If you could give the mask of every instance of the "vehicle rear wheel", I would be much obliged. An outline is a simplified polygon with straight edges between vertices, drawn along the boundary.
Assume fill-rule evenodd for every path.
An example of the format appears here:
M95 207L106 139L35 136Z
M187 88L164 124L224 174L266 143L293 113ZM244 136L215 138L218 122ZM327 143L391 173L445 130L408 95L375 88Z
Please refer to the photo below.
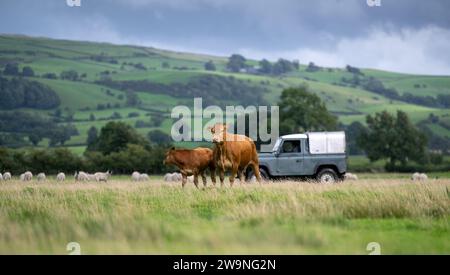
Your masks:
M327 168L320 170L316 177L316 180L321 183L332 184L332 183L336 183L338 180L338 176L336 172L333 169Z
M265 170L260 168L259 171L260 169L260 174L263 181L266 181L270 179L268 174Z

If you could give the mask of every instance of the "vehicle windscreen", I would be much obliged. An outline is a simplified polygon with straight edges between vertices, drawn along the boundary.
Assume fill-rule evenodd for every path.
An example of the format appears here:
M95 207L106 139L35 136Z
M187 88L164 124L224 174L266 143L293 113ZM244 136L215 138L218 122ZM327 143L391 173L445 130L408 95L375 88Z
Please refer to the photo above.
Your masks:
M277 152L282 140L283 139L279 138L278 139L275 144L272 151L275 152Z

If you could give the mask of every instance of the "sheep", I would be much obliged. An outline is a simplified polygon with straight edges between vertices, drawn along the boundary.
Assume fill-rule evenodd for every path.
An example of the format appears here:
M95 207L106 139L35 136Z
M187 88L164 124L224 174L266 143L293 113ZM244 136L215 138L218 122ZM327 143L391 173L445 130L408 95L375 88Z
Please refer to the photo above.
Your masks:
M112 173L108 170L106 173L100 172L98 172L94 174L95 178L96 181L98 182L103 181L107 182L107 181L109 177Z
M170 173L166 173L164 176L164 181L167 182L172 181L172 174Z
M0 181L4 180L3 179L3 177L1 173L0 174Z
M45 181L46 180L46 176L45 173L39 173L37 176L37 180L40 181Z
M181 173L174 172L176 173L169 173L165 174L164 179L164 181L169 182L178 182L182 180L182 176Z
M91 174L81 171L77 173L76 172L74 176L76 181L93 181L97 180L95 174Z
M89 175L86 173L82 171L78 171L80 172L75 172L74 177L76 181L89 181L90 179Z
M56 179L58 181L65 181L65 174L61 172L57 174Z
M412 181L426 181L428 180L428 176L426 174L422 173L419 173L417 172L413 174L411 178Z
M90 181L97 181L97 178L95 174L92 174L86 173L87 177L87 180Z
M344 179L347 180L354 180L354 181L358 180L358 178L356 174L348 173L347 172L344 176Z
M133 172L131 176L133 182L134 181L139 181L140 179L141 174L139 172L135 171L136 172Z
M12 177L10 172L5 172L3 175L3 180L8 181L6 180L11 180Z
M173 181L182 181L182 174L177 172L176 172L172 174Z
M417 172L413 174L411 178L412 181L424 181L428 180L428 176L426 174L422 173L419 173Z
M424 173L421 173L420 176L420 180L423 181L427 181L428 180L428 176Z
M23 181L31 181L33 176L31 172L28 171L20 175L20 180Z
M24 175L23 176L23 179L21 176L21 180L24 181L31 181L33 177L33 174L29 171L26 172L20 176Z
M144 174L140 174L139 179L139 181L148 181L149 180L149 176L147 174L143 173Z

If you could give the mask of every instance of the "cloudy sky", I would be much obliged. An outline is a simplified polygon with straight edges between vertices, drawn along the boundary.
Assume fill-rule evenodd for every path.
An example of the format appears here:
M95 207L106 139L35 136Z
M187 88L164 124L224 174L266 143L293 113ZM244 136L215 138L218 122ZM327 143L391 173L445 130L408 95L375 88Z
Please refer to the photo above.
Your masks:
M450 74L450 0L381 0L381 7L369 7L365 0L81 0L81 7L69 7L66 0L0 0L0 33L21 34L80 40L103 41L121 44L136 44L189 52L207 53L226 56L232 53L240 53L246 56L259 59L264 57L274 61L279 58L298 59L302 64L311 61L324 66L341 66L350 65L404 72L426 74Z

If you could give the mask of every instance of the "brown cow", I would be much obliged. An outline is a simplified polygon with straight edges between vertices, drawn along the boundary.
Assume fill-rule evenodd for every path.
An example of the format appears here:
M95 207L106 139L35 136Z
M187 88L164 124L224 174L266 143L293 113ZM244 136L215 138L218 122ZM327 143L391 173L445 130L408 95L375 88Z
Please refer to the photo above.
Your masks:
M211 178L214 186L216 182L215 175L215 168L213 158L213 151L208 148L197 148L192 150L186 149L176 149L173 147L166 153L166 157L163 163L167 165L171 164L176 166L179 168L182 175L182 185L184 188L188 176L194 175L194 184L198 189L198 175L201 175L204 186L206 187L206 177L204 173L206 169L210 168Z
M227 169L231 169L230 184L232 186L237 175L239 174L239 178L241 183L245 181L244 173L250 164L259 183L261 183L261 178L259 170L259 162L255 144L254 144L253 140L246 136L228 133L226 124L217 124L210 128L212 135L212 140L215 145L214 152L214 159L216 167L219 171L219 175L222 187L223 186L224 174Z

